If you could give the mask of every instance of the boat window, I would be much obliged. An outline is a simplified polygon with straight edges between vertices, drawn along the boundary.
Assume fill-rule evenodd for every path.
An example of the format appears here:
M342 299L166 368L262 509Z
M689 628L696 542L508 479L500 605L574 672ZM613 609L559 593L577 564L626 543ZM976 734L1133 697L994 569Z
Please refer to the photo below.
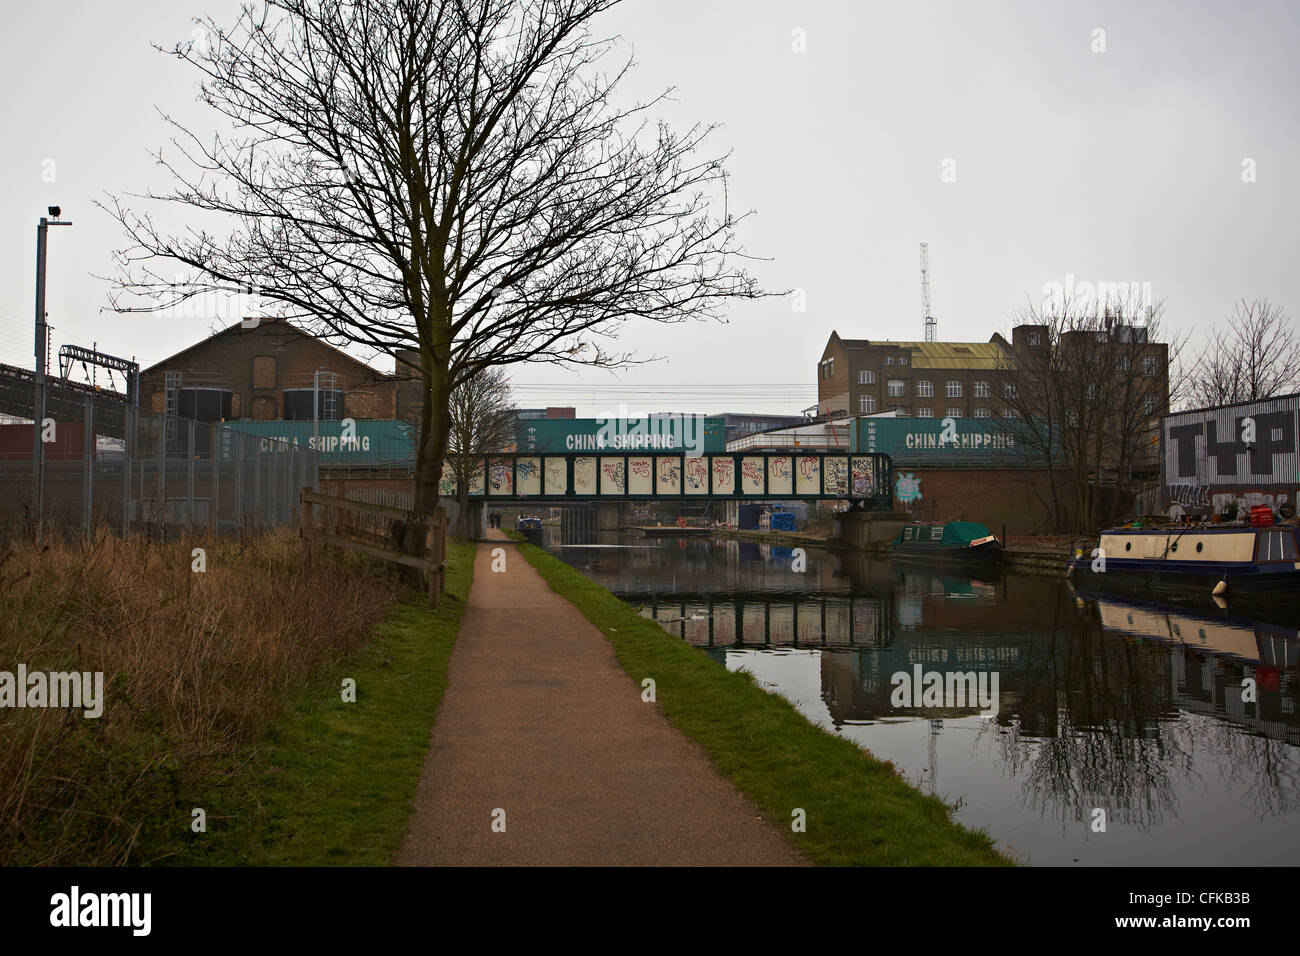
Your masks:
M1198 542L1196 548L1197 553L1201 553L1203 550L1203 542Z
M1132 543L1130 542L1126 542L1125 546L1125 550L1127 551L1131 551Z
M911 540L913 537L913 528L909 526L905 529L904 540Z
M1297 560L1297 548L1293 533L1289 530L1266 531L1259 534L1259 561L1292 561Z
M943 526L932 526L930 536L932 540L942 539L944 530Z

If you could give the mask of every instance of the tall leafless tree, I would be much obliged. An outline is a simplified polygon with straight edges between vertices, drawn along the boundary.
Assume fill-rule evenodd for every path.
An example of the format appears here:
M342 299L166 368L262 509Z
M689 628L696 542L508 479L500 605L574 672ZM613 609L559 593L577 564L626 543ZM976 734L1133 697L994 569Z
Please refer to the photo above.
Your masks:
M1162 306L1121 301L1092 303L1066 301L1051 309L1030 305L1015 313L1014 325L1038 326L1039 344L1006 351L997 385L1006 415L1005 429L1014 437L1026 464L1034 469L1038 495L1048 509L1056 530L1086 532L1113 519L1117 510L1154 477L1160 414L1165 414L1182 387L1178 359L1183 340L1175 337L1167 341Z
M1279 306L1271 305L1266 299L1249 301L1243 298L1235 304L1234 310L1212 334L1209 342L1198 358L1191 376L1190 401L1197 406L1213 406L1265 399L1300 390L1300 341L1293 319Z
M161 310L197 293L253 291L279 314L325 337L392 355L415 349L423 396L415 509L423 515L434 508L451 426L447 403L455 388L492 368L527 361L616 366L635 360L603 345L630 318L669 322L720 315L728 300L765 295L739 264L738 215L727 205L725 157L701 156L711 125L675 132L652 116L663 98L623 106L617 92L631 60L607 61L617 41L593 36L592 21L620 0L271 0L245 9L231 30L203 20L201 40L166 51L199 70L201 98L234 132L202 135L172 119L174 148L157 156L174 181L172 190L135 198L177 206L189 221L176 231L113 196L103 206L123 224L130 246L121 252L114 306L122 310Z

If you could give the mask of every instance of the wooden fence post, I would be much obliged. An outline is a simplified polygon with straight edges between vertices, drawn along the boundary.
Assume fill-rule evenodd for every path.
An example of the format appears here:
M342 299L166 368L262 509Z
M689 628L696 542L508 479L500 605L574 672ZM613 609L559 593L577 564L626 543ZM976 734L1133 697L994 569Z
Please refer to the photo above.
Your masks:
M445 546L446 514L445 509L437 508L432 515L426 532L425 549L429 562L428 588L429 592L429 608L437 609L441 593L445 593Z

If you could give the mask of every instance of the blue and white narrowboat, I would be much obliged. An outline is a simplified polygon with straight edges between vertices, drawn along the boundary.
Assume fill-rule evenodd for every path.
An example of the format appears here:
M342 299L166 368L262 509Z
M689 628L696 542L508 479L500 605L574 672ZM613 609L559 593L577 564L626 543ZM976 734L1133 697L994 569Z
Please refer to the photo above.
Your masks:
M1113 584L1126 590L1138 589L1189 591L1218 596L1245 595L1300 596L1300 536L1295 526L1237 526L1191 525L1166 527L1120 527L1101 532L1096 548L1076 547L1067 570L1073 579L1101 589Z

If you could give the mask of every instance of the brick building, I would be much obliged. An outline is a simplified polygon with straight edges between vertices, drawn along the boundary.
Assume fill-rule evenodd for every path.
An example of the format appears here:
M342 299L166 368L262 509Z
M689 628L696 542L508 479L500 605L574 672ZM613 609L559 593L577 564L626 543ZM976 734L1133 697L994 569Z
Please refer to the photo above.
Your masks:
M899 342L841 338L833 331L818 365L818 414L831 416L864 415L888 411L916 417L998 417L1003 411L997 389L998 371L1004 367L1009 347L1001 335L986 343Z
M157 413L167 412L208 422L223 420L274 421L408 419L418 400L418 383L382 373L285 321L264 318L253 328L235 324L141 372L141 406Z

